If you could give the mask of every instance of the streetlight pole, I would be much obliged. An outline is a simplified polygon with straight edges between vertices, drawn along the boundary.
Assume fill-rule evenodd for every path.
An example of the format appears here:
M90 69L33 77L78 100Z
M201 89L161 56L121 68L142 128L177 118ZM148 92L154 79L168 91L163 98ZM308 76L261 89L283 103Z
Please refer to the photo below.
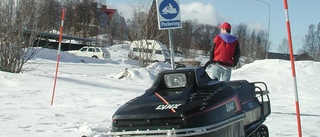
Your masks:
M266 59L268 59L268 46L269 40L270 26L270 14L271 8L269 4L269 3L266 2L261 0L254 0L252 1L257 1L263 3L267 5L269 10L268 11L268 26L267 39L265 49L266 47Z

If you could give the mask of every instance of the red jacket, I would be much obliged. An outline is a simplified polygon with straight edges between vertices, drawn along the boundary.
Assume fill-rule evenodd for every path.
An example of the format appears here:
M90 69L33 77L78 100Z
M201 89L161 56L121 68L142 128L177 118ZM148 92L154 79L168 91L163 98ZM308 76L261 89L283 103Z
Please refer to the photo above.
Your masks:
M240 48L237 38L233 36L228 33L224 33L217 35L214 39L214 44L212 48L211 49L210 58L213 63L219 63L220 65L229 66L231 67L236 66L239 60L240 54Z

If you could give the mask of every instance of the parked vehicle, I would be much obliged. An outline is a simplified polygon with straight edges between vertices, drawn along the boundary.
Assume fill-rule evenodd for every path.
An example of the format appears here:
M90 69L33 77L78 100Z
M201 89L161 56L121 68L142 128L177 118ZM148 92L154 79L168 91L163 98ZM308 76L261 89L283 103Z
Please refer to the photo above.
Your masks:
M102 59L108 59L110 58L110 54L105 48L99 47L87 46L82 47L81 49L77 50L71 50L67 52L72 53L79 56L89 57L93 58Z
M152 62L170 62L170 55L169 51L166 47L165 45L158 41L154 40L140 40L136 41L133 41L130 46L130 50L127 57L137 60L139 59L139 57L144 60L146 60Z

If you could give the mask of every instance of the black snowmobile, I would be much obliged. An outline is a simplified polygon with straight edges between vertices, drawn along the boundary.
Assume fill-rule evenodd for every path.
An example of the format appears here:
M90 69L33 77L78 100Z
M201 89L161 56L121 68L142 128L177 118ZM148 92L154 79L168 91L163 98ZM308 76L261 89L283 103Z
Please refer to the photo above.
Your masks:
M214 80L209 77L205 70L208 64L203 67L185 68L174 70L167 70L159 73L152 86L142 95L131 100L119 108L114 114L112 118L112 127L109 135L122 137L137 136L167 136L171 137L178 136L209 137L269 137L268 128L263 123L271 112L270 103L267 86L264 82L249 82L245 80L240 80L227 82Z

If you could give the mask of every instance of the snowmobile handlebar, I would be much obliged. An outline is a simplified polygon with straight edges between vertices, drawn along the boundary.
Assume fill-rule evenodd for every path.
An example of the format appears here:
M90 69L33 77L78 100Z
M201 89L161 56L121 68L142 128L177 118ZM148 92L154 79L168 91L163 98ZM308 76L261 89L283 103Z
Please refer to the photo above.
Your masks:
M206 69L209 65L213 63L212 61L210 61L206 62L206 63L203 67L204 70L206 70Z

